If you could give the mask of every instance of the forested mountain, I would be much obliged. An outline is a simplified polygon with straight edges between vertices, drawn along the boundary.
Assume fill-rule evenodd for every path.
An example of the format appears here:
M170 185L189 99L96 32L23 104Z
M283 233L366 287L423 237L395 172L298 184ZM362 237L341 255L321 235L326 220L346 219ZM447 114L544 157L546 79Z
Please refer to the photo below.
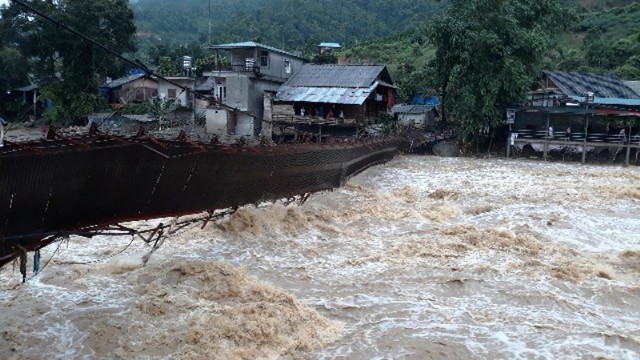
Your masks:
M315 46L318 41L329 41L350 44L389 35L414 28L424 21L439 13L445 5L447 1L425 0L322 0L249 0L245 1L227 0L211 0L211 17L213 21L212 39L214 43L258 39L268 44L290 50L301 50L305 47ZM139 0L137 4L132 4L139 33L154 39L159 38L179 43L198 41L204 44L208 39L209 28L208 24L209 4L208 0Z
M267 4L269 0L184 0L177 1L173 0L139 0L130 2L134 12L139 34L157 39L159 38L178 43L208 40L209 14L214 25L216 34L220 33L220 27L228 18L237 13L253 12Z
M569 0L565 2L575 10L576 16L568 31L559 31L557 37L548 45L544 68L569 71L600 72L614 73L624 79L640 80L640 2L625 0L592 0L588 1ZM429 29L424 25L415 29L385 38L372 40L343 50L341 54L351 62L358 63L362 62L387 64L393 77L401 87L401 95L408 96L417 92L429 92L433 77L433 65L435 58L435 50L430 41Z

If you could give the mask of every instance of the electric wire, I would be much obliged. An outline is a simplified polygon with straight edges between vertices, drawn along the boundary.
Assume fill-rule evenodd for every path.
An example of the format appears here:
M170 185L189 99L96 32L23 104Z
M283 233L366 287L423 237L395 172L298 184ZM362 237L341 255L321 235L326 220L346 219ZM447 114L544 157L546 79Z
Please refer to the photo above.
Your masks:
M181 85L168 78L156 73L137 59L134 61L122 55L103 44L85 35L78 31L51 17L30 5L20 0L9 0L25 8L46 20L52 22L53 24L62 28L98 47L121 60L132 65L143 69L148 76L154 76L162 80L179 88L184 92L190 93L197 97L205 98L204 96L186 86ZM222 103L223 102L216 101L217 105L242 114L249 116L253 118L258 118L254 115L249 113Z

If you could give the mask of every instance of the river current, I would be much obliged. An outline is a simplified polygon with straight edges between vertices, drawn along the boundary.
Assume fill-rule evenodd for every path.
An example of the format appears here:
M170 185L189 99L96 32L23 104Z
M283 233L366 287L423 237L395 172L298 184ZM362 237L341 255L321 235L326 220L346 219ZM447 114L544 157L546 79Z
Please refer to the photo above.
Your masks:
M312 195L304 205L264 204L242 208L230 217L171 236L148 258L151 247L130 237L71 238L42 250L42 264L57 252L40 274L19 287L20 273L9 265L0 271L0 353L1 359L258 359L640 359L640 168L515 160L401 156L387 164L376 166L351 179L344 188ZM161 219L133 224L138 227L154 227Z

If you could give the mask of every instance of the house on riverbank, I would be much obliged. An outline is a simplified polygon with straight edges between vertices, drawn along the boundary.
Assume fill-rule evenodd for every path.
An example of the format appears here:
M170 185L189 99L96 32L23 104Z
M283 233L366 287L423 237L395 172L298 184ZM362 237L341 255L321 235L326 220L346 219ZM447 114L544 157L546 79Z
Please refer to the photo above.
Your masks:
M626 164L631 150L640 151L640 95L614 75L548 71L544 71L540 81L529 93L526 103L509 111L516 115L510 127L511 133L511 145L531 144L535 149L543 152L545 159L551 150L563 149L563 151L582 153L583 163L588 152L598 153L606 149L615 158L623 148L627 148Z

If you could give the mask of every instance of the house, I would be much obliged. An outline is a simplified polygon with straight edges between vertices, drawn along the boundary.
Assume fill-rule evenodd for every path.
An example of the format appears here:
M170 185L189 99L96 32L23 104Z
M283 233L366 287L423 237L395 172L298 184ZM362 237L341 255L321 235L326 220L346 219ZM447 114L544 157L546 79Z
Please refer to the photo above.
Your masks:
M413 128L425 129L434 125L435 124L438 113L434 106L426 105L394 105L390 112L398 121L402 126Z
M186 88L193 90L195 86L195 78L184 76L168 76L164 78L172 82L169 82L159 78L157 80L158 83L157 92L160 99L174 102L178 105L184 107L192 107L193 105L194 96L191 92L183 90Z
M382 113L386 113L395 103L395 89L387 68L381 65L344 65L330 64L320 65L306 64L279 88L273 99L272 122L280 127L288 127L294 134L300 131L306 132L311 131L327 134L331 132L337 135L353 135L359 128L374 122Z
M640 96L626 84L614 75L552 71L544 71L540 80L528 94L527 102L517 113L514 127L518 129L537 131L547 131L547 120L557 131L569 128L573 130L583 128L586 115L590 116L593 120L590 125L593 133L608 133L614 131L608 124L612 120L627 116L640 116Z
M619 154L622 148L627 148L625 164L629 164L629 155L632 148L640 149L636 140L640 140L640 127L637 122L640 117L640 95L630 88L630 86L613 75L554 71L544 71L539 82L535 84L529 93L525 103L507 111L507 118L511 132L510 145L531 144L535 150L543 152L545 160L550 151L565 151L570 148L573 153L582 153L583 164L589 151L597 155L603 148L615 156Z
M125 104L132 103L140 103L145 102L149 99L157 96L158 85L158 81L144 74L137 73L113 80L108 77L103 85L100 86L101 93L106 97L108 102Z
M284 84L278 90L274 100L277 105L287 105L293 109L293 113L300 116L331 117L349 119L363 123L376 118L382 112L387 112L395 103L395 89L387 68L381 65L343 65L331 64L319 65L307 64ZM274 117L279 116L278 112L274 109Z
M255 42L243 42L215 45L210 48L215 51L217 60L224 55L211 71L204 71L204 76L215 80L208 85L212 88L215 101L237 110L231 110L224 108L207 110L207 131L222 134L233 134L241 136L251 136L256 135L260 132L264 113L264 93L275 91L303 66L306 60L299 55Z
M341 45L339 43L323 42L318 45L319 51L320 54L329 53L341 49Z

